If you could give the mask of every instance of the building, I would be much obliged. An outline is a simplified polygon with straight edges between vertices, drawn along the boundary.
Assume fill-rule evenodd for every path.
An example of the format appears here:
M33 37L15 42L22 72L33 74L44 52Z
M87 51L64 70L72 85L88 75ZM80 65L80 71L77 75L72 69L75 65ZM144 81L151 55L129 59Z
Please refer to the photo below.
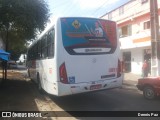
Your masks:
M145 59L149 60L149 63L151 63L151 36L150 13L150 0L131 0L125 4L107 13L100 18L116 21L117 22L119 37L119 38L121 45L122 57L124 61L125 68L125 72L131 72L137 74L141 74L142 72L142 66L143 62ZM158 13L160 18L160 0L157 0L158 4Z
M26 63L26 59L27 55L25 54L21 54L18 61L15 61L20 64L25 64Z

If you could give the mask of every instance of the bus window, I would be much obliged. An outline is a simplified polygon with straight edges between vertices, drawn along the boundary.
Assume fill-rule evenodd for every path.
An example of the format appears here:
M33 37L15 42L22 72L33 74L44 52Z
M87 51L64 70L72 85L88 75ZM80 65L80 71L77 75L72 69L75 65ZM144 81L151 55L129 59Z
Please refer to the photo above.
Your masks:
M41 44L42 46L42 59L45 59L47 56L47 36L44 36L42 39L41 43L42 42Z
M37 42L37 59L40 59L41 57L42 52L41 51L41 40Z
M48 54L48 58L52 58L54 55L54 37L55 33L54 35L54 29L52 29L48 34L47 38L47 42Z
M72 55L85 55L112 54L115 50L117 46L117 36L115 36L116 32L116 24L115 22L97 19L85 18L87 19L81 18L70 18L64 19L66 18L62 18L61 21L62 35L63 45L67 52Z

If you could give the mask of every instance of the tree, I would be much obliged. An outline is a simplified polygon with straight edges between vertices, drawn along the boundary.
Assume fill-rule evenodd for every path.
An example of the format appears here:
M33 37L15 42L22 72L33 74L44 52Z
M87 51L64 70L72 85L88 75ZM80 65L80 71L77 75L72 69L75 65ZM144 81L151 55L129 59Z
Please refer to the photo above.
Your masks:
M15 57L16 56L15 60L16 60L18 56L17 56L19 54L20 55L23 50L22 48L25 48L25 43L30 40L33 39L36 35L37 31L42 31L44 28L46 23L49 16L48 13L48 9L47 4L43 1L45 0L0 0L0 36L3 40L6 46L6 51L10 52L11 53L11 57L13 56ZM6 79L7 77L7 62L5 62L5 64L3 72L3 79Z
M0 35L2 38L6 46L6 51L20 54L25 50L26 46L25 46L27 41L30 41L34 39L38 31L42 31L44 29L48 19L49 15L48 13L49 13L48 7L45 1L43 0L0 0Z

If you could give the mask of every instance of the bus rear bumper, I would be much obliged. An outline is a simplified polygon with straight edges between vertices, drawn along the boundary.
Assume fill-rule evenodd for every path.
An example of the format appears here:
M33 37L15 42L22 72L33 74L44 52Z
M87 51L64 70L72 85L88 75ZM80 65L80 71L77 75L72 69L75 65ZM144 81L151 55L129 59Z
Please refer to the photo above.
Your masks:
M91 82L86 83L74 84L64 84L60 82L57 83L59 84L61 89L59 89L58 96L63 96L75 94L88 92L97 91L103 90L107 89L118 88L122 87L122 78L120 77L121 78L117 78L113 80L105 80L97 83Z

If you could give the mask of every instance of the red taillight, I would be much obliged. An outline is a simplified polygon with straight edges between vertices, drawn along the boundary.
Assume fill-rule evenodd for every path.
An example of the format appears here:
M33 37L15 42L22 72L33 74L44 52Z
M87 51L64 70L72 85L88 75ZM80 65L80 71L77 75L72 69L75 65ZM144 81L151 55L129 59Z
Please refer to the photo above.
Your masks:
M67 72L66 71L65 63L63 63L60 67L59 71L60 75L60 82L65 83L63 84L68 84Z
M121 76L122 68L122 64L120 60L118 58L118 68L117 73L117 77L120 77Z

